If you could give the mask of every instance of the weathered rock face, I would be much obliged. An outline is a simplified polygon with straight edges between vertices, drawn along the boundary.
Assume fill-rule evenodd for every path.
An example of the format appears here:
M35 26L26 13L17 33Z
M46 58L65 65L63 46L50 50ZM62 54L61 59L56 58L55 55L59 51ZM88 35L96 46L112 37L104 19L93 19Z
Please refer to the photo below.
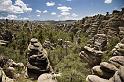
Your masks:
M104 52L93 50L95 49L85 46L83 51L80 52L80 57L88 63L90 67L92 67L96 65L100 64L101 60L101 54Z
M105 34L98 34L96 35L91 39L90 40L88 44L87 43L87 47L86 45L82 51L81 50L80 57L85 60L87 61L85 62L88 62L91 67L96 65L100 64L101 61L101 57L103 53L102 51L104 50L107 44L107 38Z
M35 38L32 38L28 47L28 57L27 72L28 76L32 78L37 79L40 75L44 73L48 73L52 71L51 68L50 63L47 56L47 53L40 43L41 42L37 42L39 41Z
M90 39L89 43L86 45L88 46L100 51L101 51L105 50L107 43L107 38L105 34L97 34L91 39Z
M113 57L112 57L107 61L109 62L103 62L99 64L101 65L97 66L94 66L92 69L92 74L94 75L91 75L87 76L87 82L124 82L124 54L123 50L124 46L124 39L122 39L120 43L118 43L112 51L113 53L112 52Z

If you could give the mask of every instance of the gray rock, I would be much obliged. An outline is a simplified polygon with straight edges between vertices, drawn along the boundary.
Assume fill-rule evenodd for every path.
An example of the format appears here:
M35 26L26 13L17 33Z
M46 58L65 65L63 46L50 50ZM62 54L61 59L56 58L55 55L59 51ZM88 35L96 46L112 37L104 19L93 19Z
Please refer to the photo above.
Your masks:
M100 63L101 68L106 69L113 71L117 71L119 69L117 67L112 64L105 62L101 62L103 63Z
M122 80L124 81L124 66L120 66L118 73Z
M92 69L93 73L91 74L94 74L100 77L107 79L111 78L115 72L112 73L110 70L109 72L105 70L100 66L94 66Z
M87 82L113 82L106 79L101 78L95 75L88 75L86 79Z
M102 75L103 77L103 72L100 68L100 66L94 66L92 69L92 73L101 77Z
M123 82L120 77L118 71L116 71L114 75L110 80L112 80L114 82Z
M116 56L124 56L124 44L122 43L118 43L112 51L113 55Z
M38 39L34 38L33 38L29 41L32 43L37 43L38 41Z
M36 82L57 82L57 80L55 76L53 75L55 74L50 74L46 73L44 74L43 74L38 77L38 81Z
M117 67L122 65L123 67L124 65L124 56L115 56L109 59L110 64L111 63Z

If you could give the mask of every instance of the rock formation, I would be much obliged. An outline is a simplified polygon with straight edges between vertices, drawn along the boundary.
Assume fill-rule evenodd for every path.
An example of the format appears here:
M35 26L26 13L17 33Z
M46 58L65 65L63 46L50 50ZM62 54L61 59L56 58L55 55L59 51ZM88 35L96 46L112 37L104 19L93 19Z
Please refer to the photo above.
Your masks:
M92 39L90 39L88 43L83 49L80 54L80 57L85 60L87 60L85 61L89 63L89 66L92 66L90 67L100 64L101 60L101 57L103 53L103 51L105 48L107 44L107 38L105 34L99 34L95 35Z
M123 56L124 52L124 39L122 39L120 43L118 43L112 51L113 58L112 56L108 61L109 62L101 62L99 66L94 66L92 69L92 74L94 75L91 75L87 76L87 82L124 82L124 54Z
M32 38L30 41L30 43L28 47L28 57L27 72L28 76L32 78L37 79L40 75L44 73L48 73L52 72L52 68L51 68L49 60L47 56L48 56L46 50L44 49L43 48L41 44L39 43L41 42L37 42L39 41L35 38Z

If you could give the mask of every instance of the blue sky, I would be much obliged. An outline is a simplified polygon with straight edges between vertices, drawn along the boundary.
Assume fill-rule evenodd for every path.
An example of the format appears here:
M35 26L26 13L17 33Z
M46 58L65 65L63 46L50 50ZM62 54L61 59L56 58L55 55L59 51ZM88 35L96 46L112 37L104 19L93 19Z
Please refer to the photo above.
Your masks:
M105 14L107 12L112 12L112 10L116 9L120 10L123 6L124 8L124 0L0 0L0 18L16 19L27 20L25 19L34 20L65 20L76 19L80 19L86 16L91 16L97 14Z

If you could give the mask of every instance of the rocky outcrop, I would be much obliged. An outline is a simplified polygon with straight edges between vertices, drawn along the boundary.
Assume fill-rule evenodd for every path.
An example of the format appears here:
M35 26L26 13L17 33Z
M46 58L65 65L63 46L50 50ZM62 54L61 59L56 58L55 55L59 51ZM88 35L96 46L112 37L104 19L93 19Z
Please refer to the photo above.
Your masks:
M86 80L88 81L86 82L124 82L124 54L123 50L124 46L124 39L122 39L120 43L118 43L112 51L113 58L112 56L108 61L109 62L101 62L99 66L94 66L92 69L92 74L94 75L88 75Z
M41 74L46 73L50 73L52 70L52 68L51 68L47 53L46 51L38 41L36 38L32 38L30 41L30 43L28 47L28 57L27 72L28 76L31 78L37 79Z
M87 43L88 44L84 46L79 55L81 58L83 60L87 62L91 68L94 66L100 65L103 53L105 55L107 54L105 53L111 52L108 49L110 44L111 44L114 45L114 43L112 40L114 36L115 37L116 37L120 38L118 40L119 42L122 38L123 40L124 34L124 16L123 9L122 7L122 11L120 11L114 10L111 15L110 13L109 15L108 11L106 15L97 15L90 17L83 18L83 19L75 23L75 25L79 26L79 28L82 28L82 31L88 34L89 40ZM123 56L124 54L124 47L123 49L124 44L123 43L124 41L122 40L121 42L117 44L113 50L111 51L113 56ZM101 72L101 70L99 69L100 74ZM118 42L116 40L116 43L115 44ZM111 50L113 48L112 46ZM113 42L113 44L112 43L110 42ZM98 67L100 68L102 67ZM103 75L103 72L102 73Z

